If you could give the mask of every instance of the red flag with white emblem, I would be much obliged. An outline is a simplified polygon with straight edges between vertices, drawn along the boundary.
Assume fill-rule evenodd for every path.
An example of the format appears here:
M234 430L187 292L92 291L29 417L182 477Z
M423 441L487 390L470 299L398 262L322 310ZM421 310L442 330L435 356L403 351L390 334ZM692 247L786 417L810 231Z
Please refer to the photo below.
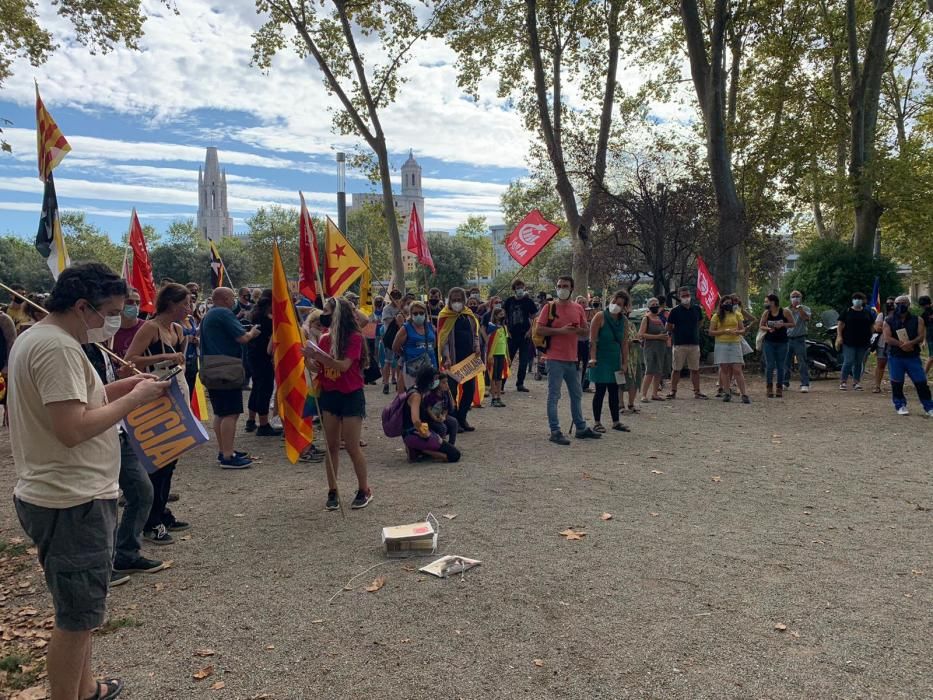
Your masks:
M528 265L531 261L560 230L558 226L546 220L539 210L535 209L523 218L506 240L505 244L507 252L523 267Z

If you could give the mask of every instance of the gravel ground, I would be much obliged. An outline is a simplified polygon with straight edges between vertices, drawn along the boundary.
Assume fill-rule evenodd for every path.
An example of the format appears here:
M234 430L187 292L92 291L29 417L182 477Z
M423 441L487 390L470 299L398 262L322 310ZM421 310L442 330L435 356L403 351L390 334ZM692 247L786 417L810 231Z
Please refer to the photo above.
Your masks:
M508 408L473 411L477 432L460 437L465 459L456 465L406 464L399 441L383 437L378 419L385 397L370 388L367 456L376 500L364 511L325 512L323 467L287 464L279 440L242 434L238 444L261 458L252 470L229 472L216 468L212 444L184 457L175 477L177 517L193 522L189 538L147 554L174 559L174 568L154 575L139 575L110 595L110 619L132 618L137 623L96 638L95 661L101 672L125 678L125 698L400 698L933 698L930 646L933 563L930 427L920 416L895 417L888 397L838 392L835 382L819 382L808 396L794 392L782 401L764 399L762 385L752 386L753 405L686 399L642 406L642 415L624 417L634 431L561 447L547 443L543 384L530 382L531 394L506 393ZM412 570L429 560L385 561L379 542L380 527L416 521L430 511L441 520L440 551L482 559L482 566L450 580L437 580ZM1 485L9 493L14 482L6 434L0 435ZM0 518L4 538L20 534L10 499L3 499ZM355 485L348 462L340 470L347 503ZM588 533L581 541L567 541L557 534L569 527ZM375 594L363 589L381 574L387 583ZM210 664L214 675L197 682L192 674ZM202 648L215 650L211 658L193 655ZM41 591L31 604L48 605Z

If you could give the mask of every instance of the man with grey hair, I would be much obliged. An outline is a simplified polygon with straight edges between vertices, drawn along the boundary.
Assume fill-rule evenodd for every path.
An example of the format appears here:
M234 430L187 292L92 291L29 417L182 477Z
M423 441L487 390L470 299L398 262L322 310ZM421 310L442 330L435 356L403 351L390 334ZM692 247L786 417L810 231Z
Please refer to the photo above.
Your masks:
M894 310L885 320L883 329L885 344L888 349L889 357L888 365L894 406L898 415L908 415L907 401L904 392L904 379L906 373L912 380L926 416L933 417L933 399L920 359L920 347L925 338L925 320L910 313L910 298L906 294L896 297Z

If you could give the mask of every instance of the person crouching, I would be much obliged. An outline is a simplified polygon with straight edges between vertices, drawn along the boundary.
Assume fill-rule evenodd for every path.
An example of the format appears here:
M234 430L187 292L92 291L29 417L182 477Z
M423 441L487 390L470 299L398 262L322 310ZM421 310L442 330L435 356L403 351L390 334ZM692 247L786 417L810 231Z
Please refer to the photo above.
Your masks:
M460 450L442 438L430 425L434 420L428 398L440 386L441 376L435 368L426 365L417 374L414 388L409 389L406 408L403 412L403 438L410 461L419 461L427 457L440 462L457 462L460 458Z

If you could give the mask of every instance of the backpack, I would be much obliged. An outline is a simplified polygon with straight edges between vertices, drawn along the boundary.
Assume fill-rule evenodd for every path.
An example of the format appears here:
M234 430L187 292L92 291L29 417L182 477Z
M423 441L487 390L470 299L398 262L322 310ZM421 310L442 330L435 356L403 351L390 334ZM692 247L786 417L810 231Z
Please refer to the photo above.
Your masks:
M404 411L407 406L407 400L409 396L409 392L404 392L396 395L390 403L382 410L382 422L384 433L387 437L401 437L404 431Z
M394 342L400 327L397 321L394 318L387 328L385 328L381 341L386 349L391 351Z
M551 336L542 336L538 330L539 324L536 316L532 324L532 342L536 348L545 352L549 349ZM549 328L557 317L556 303L552 302L548 304L547 320L545 326Z

